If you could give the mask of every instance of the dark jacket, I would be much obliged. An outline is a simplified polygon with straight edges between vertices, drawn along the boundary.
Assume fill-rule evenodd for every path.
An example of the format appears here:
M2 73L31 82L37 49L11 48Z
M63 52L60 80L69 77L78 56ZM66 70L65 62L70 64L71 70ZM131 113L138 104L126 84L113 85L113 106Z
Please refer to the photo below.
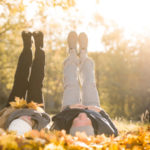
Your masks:
M112 122L108 115L102 110L100 113L96 112L92 110L84 109L70 109L68 108L57 114L52 118L52 121L54 121L53 125L51 126L51 130L60 130L64 129L69 134L70 129L72 125L72 123L75 117L77 117L79 113L83 112L87 114L87 115L90 119L92 123L94 129L95 135L102 134L108 135L109 136L114 134L114 136L117 136L118 134L117 128L115 126Z
M7 129L8 128L10 124L13 120L25 115L30 116L31 116L31 120L32 118L35 122L35 124L33 128L34 129L41 130L41 129L46 127L50 122L50 118L48 114L39 112L35 110L31 109L16 109L15 111L11 113L5 123L5 129Z

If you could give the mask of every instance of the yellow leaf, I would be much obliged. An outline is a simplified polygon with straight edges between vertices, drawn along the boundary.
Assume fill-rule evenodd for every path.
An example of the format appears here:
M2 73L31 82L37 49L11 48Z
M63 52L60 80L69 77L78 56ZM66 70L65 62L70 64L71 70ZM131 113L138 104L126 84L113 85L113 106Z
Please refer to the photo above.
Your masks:
M18 97L16 97L15 100L15 102L10 102L11 107L16 108L23 108L27 107L27 102L25 101L27 100L21 99Z
M32 101L31 102L27 104L28 108L34 109L40 111L40 112L44 112L44 110L41 110L43 109L39 107L44 105L43 104L39 104Z

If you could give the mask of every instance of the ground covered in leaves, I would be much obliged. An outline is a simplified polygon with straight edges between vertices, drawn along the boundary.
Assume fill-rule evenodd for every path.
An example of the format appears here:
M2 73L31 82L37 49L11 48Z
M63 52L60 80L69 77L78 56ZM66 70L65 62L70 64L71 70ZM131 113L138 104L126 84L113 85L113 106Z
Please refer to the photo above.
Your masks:
M23 136L18 136L15 134L17 133L4 131L3 129L0 129L0 150L131 150L150 150L150 126L139 123L127 122L124 120L119 120L115 121L116 120L113 121L117 127L119 131L119 136L117 137L106 137L105 135L101 135L88 137L83 133L77 133L76 136L72 137L72 136L65 133L65 131L52 131L54 132L42 130L40 132L36 130L33 130L27 133ZM39 108L37 104L33 102L27 104L25 100L17 98L16 98L15 102L11 102L11 107L16 109L19 108L31 108L37 110Z
M47 132L43 130L39 132L35 130L30 131L32 132L26 133L24 137L18 136L14 133L10 133L0 129L0 149L3 150L55 150L130 150L128 149L137 150L150 150L150 127L145 127L147 128L140 128L136 131L133 131L123 132L117 137L116 138L112 137L106 137L103 135L99 135L95 137L88 137L84 134L83 133L79 133L74 137L71 136L66 134L65 131L58 132L58 131L53 132L47 131Z

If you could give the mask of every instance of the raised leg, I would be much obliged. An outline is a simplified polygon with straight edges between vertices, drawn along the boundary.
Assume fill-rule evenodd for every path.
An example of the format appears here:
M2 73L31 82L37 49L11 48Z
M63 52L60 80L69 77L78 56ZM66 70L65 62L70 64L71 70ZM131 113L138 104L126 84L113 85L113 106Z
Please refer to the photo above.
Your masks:
M70 32L68 36L69 53L69 55L64 62L64 90L62 102L62 108L63 108L68 105L79 104L80 102L80 88L78 78L78 65L79 61L77 55L76 47L77 41L77 34L74 32Z
M26 93L28 86L28 80L30 69L32 62L32 53L31 49L32 41L31 39L32 33L23 31L22 33L22 37L24 46L23 50L20 55L19 57L18 64L16 69L16 73L15 74L13 87L7 102L7 106L9 106L9 102L14 101L15 97L17 97L24 98L25 100Z
M96 106L100 106L100 102L98 92L96 87L95 76L94 68L94 64L93 60L88 57L87 54L87 49L88 39L86 34L85 33L81 33L79 36L80 53L80 81L82 88L81 92L81 96L82 104L87 106L90 105Z
M35 56L32 66L31 75L30 75L28 91L27 98L27 102L35 101L35 102L39 103L43 103L44 99L43 98L42 91L44 75L45 58L45 53L42 48L43 48L43 33L39 31L40 32L34 32L33 35L35 42L35 48L36 48L35 52Z

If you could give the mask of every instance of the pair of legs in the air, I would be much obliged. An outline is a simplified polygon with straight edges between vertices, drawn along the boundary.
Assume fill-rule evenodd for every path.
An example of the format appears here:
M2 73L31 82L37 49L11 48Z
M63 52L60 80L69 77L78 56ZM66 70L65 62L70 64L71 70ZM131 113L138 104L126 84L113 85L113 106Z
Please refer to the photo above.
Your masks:
M75 32L70 32L68 36L69 55L64 62L64 91L62 103L62 109L63 109L69 105L70 108L88 109L93 110L97 112L100 112L100 102L98 92L96 86L95 77L94 64L92 60L88 57L87 52L88 39L86 34L84 33L80 33L79 38ZM81 113L73 120L70 132L74 133L74 130L79 127L80 128L87 126L88 126L88 130L92 131L93 135L94 133L92 123L91 121L86 114L87 113ZM77 42L79 42L79 58L77 55Z
M63 96L62 107L64 107L68 105L81 104L87 106L96 106L100 107L100 104L98 92L96 86L95 77L94 64L92 60L88 57L87 52L88 39L85 33L81 33L78 38L76 32L70 32L68 36L69 55L64 62L64 92ZM79 58L77 55L77 42L79 42ZM81 89L80 87L81 85Z
M23 98L27 100L27 102L34 101L38 103L42 103L43 102L42 89L42 84L44 77L44 72L45 58L45 54L42 48L43 48L43 33L39 31L37 32L32 32L34 33L24 31L22 32L23 46L24 44L23 50L20 55L19 57L18 64L16 70L13 87L9 97L8 100L7 105L8 107L10 102L15 100L15 97ZM32 43L32 36L33 36L35 44L35 54L33 62L32 61L32 49L31 51Z

